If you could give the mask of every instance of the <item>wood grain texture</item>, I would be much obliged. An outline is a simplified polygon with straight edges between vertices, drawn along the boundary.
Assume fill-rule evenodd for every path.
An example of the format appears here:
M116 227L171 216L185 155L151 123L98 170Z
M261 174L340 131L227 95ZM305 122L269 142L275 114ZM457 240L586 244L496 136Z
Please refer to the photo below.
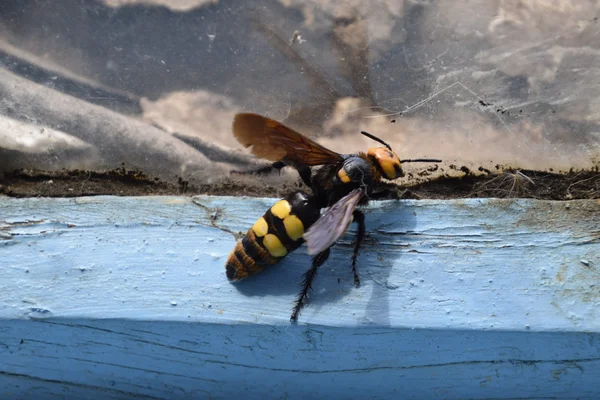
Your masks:
M296 326L289 325L289 315L301 276L311 260L302 248L265 273L232 286L225 277L224 262L235 243L234 233L244 232L276 199L217 197L182 198L178 197L95 197L68 199L0 199L0 397L37 398L89 397L94 398L226 398L241 394L251 398L303 398L309 396L377 398L402 395L406 398L599 398L600 378L600 202L592 201L473 200L377 202L366 209L369 236L358 260L363 285L354 289L349 263L353 229L334 247L331 258L319 271L309 303Z

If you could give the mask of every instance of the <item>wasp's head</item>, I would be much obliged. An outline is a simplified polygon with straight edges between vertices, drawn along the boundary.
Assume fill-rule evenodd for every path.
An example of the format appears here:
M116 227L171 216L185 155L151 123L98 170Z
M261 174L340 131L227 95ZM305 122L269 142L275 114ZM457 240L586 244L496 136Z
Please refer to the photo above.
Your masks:
M385 147L372 148L368 150L368 156L384 178L391 180L404 176L401 166L401 162L399 158L391 148L391 146L379 138L365 131L361 131L362 134L384 145Z
M387 179L391 180L404 176L399 157L390 149L386 147L378 147L369 149L367 154L381 174Z

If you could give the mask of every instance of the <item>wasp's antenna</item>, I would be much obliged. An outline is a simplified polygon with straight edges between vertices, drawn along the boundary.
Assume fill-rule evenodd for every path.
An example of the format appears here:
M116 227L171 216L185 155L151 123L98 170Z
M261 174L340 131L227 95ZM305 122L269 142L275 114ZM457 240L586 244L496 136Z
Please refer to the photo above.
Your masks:
M389 144L386 143L386 142L379 138L367 132L363 131L360 133L382 144L391 151L392 151L392 149Z
M422 162L428 162L437 163L442 162L442 160L436 159L404 159L399 161L401 161L401 163Z

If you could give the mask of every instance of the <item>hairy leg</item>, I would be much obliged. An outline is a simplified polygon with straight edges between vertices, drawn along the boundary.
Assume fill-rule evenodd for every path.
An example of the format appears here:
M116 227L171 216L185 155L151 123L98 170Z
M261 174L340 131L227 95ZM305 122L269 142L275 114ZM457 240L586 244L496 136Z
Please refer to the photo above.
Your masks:
M311 288L312 282L316 275L318 268L328 259L330 252L330 247L324 251L316 255L313 259L311 268L304 274L304 278L302 284L302 289L295 302L294 308L291 317L291 321L296 321L300 311L304 305L308 293Z
M352 259L352 270L354 277L354 283L357 288L360 284L360 281L356 265L357 258L359 253L360 247L365 237L365 220L364 213L356 209L353 213L354 220L358 225L358 230L354 249Z

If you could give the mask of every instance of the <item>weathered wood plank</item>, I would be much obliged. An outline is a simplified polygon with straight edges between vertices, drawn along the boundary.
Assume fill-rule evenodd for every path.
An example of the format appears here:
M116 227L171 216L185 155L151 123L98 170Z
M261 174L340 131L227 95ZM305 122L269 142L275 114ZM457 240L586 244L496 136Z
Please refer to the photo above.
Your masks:
M600 205L592 201L555 202L486 200L416 201L375 203L367 212L367 226L370 236L359 259L363 285L354 289L349 266L351 231L334 249L331 260L320 270L310 304L303 313L300 321L335 326L375 325L396 327L427 328L600 331L600 292L596 283L600 281ZM300 278L310 261L302 248L281 265L237 285L231 285L224 276L224 261L236 242L231 232L245 231L274 201L266 199L210 197L191 199L168 197L142 198L96 197L71 199L5 199L1 201L3 282L2 313L3 318L71 317L159 319L212 322L287 323Z
M10 391L33 399L43 395L124 399L136 396L162 399L185 398L280 398L437 398L458 399L481 398L598 398L600 374L599 334L587 333L548 333L417 330L360 327L353 329L311 326L196 324L181 322L148 322L122 320L50 320L28 321L11 320L0 327L2 365L0 375L0 396L7 399Z
M245 231L275 200L220 197L157 197L141 198L95 197L70 199L0 199L0 396L126 398L231 397L245 392L247 397L357 396L373 398L403 394L405 398L515 398L597 398L600 394L600 289L600 202L590 201L473 200L378 202L367 208L367 227L370 236L359 258L362 286L354 289L349 265L352 231L342 239L318 275L308 307L301 313L299 326L289 326L288 318L301 275L311 261L302 249L266 273L232 286L225 277L223 263L236 242L231 232Z

